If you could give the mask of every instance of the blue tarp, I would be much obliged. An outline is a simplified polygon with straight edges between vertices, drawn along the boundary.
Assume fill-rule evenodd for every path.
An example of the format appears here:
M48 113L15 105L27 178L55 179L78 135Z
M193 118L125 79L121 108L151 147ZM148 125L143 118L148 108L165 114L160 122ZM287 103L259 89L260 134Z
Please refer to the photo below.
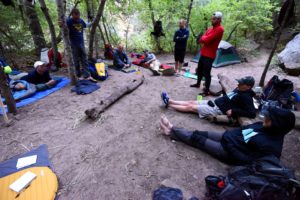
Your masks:
M24 169L32 167L41 166L52 167L50 162L49 160L47 146L44 144L33 150L31 150L31 151L14 157L8 160L1 163L0 164L0 178L17 172ZM16 167L18 159L24 157L31 156L33 155L37 155L37 159L36 164L31 165L23 168L17 169Z
M34 102L45 97L58 90L64 87L69 84L70 80L64 77L62 77L60 82L54 87L50 89L48 89L44 91L39 91L37 92L33 95L28 98L24 99L19 102L16 103L16 107L18 108L29 104ZM0 114L2 114L2 112L0 109ZM6 110L7 112L7 109Z

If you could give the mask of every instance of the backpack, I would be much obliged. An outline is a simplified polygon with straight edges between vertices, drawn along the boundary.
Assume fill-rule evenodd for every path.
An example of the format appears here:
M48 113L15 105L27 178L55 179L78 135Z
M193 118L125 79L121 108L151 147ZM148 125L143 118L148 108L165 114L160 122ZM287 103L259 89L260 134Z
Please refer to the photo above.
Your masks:
M89 70L91 74L91 76L95 79L103 81L107 79L108 75L108 74L105 64L103 62L97 63L99 62L94 63L90 62L89 65Z
M162 21L157 20L159 21L155 21L154 28L154 32L152 32L150 33L156 37L166 36L165 35L163 32L162 23Z
M288 109L292 109L293 105L291 99L291 93L292 93L294 89L293 84L290 80L285 79L281 80L277 77L279 76L274 75L269 81L263 90L262 99L264 101L270 101L272 105L273 104L277 104L277 106Z
M300 198L299 194L300 190L300 182L295 179L293 170L284 167L279 164L279 159L274 156L266 156L254 162L250 165L244 166L237 166L230 169L228 174L226 177L222 176L217 177L215 176L207 176L205 179L208 192L207 195L207 199L214 200L297 200Z

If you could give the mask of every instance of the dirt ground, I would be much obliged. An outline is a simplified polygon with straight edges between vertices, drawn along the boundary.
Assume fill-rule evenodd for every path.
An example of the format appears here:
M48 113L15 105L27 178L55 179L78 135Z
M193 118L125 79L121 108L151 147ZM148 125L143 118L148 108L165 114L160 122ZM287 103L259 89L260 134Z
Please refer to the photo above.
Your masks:
M132 93L124 97L104 112L100 119L96 121L85 120L84 110L94 106L128 81L141 75L133 74L127 74L111 70L109 79L100 83L101 89L89 95L80 96L70 92L71 86L66 87L35 103L19 109L14 125L5 128L1 118L0 139L0 162L18 154L37 147L42 144L47 144L50 158L59 179L59 199L77 200L86 199L90 200L103 199L132 199L136 200L145 199L151 199L152 193L160 184L163 180L167 179L186 191L190 194L202 199L205 192L204 176L225 174L229 166L218 161L207 154L178 142L172 142L167 138L161 135L158 124L159 118L163 113L170 119L173 124L191 129L223 131L228 127L211 124L193 114L184 114L163 108L160 96L161 91L167 91L173 98L183 100L193 100L199 90L188 87L194 80L181 77L152 77L150 70L140 69L145 78L145 83ZM212 70L214 78L219 73L224 73L233 78L238 78L245 75L253 75L258 81L267 57L264 52L256 57L250 58L248 63L241 64ZM294 130L286 136L282 158L283 163L295 169L298 177L300 177L300 131ZM173 62L173 55L161 55L157 57L163 62ZM278 69L273 69L268 73L267 80L275 73L283 77L287 76ZM299 77L288 77L299 89L300 85ZM193 56L188 56L186 60L190 60ZM196 64L190 63L194 69Z

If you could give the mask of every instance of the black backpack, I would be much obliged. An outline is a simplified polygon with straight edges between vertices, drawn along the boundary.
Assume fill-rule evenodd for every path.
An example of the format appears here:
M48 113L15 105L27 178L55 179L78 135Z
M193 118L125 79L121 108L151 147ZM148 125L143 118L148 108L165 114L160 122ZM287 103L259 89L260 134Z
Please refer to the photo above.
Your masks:
M163 32L162 21L158 21L160 20L156 21L155 20L154 28L154 32L152 32L150 33L156 37L166 36L165 35Z
M274 75L269 81L265 87L264 87L262 96L262 100L270 103L273 104L276 102L277 106L288 109L292 109L293 107L291 99L291 93L292 93L294 89L293 84L290 80L285 79L281 80L277 77L279 76Z
M227 176L225 177L221 176L217 177L213 176L209 176L205 178L208 193L207 194L207 199L214 200L299 200L300 183L295 178L293 170L284 167L279 164L279 160L274 156L268 156L258 160L252 164L247 166L239 166L231 168Z

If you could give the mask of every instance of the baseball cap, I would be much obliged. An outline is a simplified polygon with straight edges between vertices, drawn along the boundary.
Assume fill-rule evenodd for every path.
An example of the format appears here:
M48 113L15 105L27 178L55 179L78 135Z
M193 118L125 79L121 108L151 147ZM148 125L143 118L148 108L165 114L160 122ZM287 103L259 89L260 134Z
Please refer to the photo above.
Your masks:
M236 79L236 80L239 84L243 84L253 87L255 83L255 81L253 77L251 76L248 76L244 77L240 79Z
M40 61L36 61L34 64L34 68L38 68L36 67L46 64L46 62Z
M215 16L217 18L222 19L223 16L221 12L217 11L212 15Z

